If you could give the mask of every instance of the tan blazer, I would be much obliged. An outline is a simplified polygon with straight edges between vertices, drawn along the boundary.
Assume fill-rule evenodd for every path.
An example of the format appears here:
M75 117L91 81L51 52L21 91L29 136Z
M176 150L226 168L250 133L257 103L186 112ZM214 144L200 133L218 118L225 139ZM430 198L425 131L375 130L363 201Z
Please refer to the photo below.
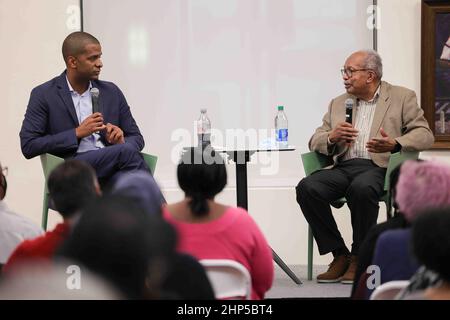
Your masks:
M413 90L398 86L394 86L382 80L380 90L380 94L377 103L370 133L370 138L377 137L381 137L380 128L383 128L388 135L396 140L402 146L402 150L409 151L421 151L430 148L434 141L434 137L424 116L423 110L418 105L416 96ZM323 125L317 129L309 141L309 147L311 151L316 151L328 155L333 155L335 165L341 156L347 151L347 147L346 143L338 143L332 148L328 148L327 139L329 132L339 123L345 121L345 100L349 98L354 99L354 105L356 106L356 97L346 93L337 97L330 102L327 112L323 118ZM384 153L369 153L374 163L381 167L387 167L389 159L390 152ZM353 108L353 119L355 119L355 112L356 108Z

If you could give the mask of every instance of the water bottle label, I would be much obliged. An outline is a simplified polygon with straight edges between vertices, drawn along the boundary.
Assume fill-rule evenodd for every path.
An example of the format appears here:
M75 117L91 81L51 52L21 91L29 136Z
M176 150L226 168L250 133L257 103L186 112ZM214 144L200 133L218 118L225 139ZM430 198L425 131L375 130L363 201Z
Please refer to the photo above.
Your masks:
M276 140L278 141L287 142L288 140L288 130L287 128L285 129L278 129L276 135Z

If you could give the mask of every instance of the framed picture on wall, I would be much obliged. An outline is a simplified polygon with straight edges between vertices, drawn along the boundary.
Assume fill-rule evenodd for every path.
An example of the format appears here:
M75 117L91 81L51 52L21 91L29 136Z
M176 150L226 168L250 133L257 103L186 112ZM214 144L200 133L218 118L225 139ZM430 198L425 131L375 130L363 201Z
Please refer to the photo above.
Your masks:
M450 1L426 0L422 0L422 19L421 42L421 105L435 137L435 143L432 148L435 149L450 149Z

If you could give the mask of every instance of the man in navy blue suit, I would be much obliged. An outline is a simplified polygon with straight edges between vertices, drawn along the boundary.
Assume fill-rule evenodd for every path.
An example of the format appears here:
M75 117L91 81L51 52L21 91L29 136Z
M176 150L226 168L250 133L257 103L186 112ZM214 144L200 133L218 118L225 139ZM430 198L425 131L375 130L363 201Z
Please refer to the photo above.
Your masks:
M139 170L149 170L140 153L144 146L144 141L124 96L120 89L113 83L99 80L99 75L103 65L101 59L102 52L100 43L96 38L86 32L74 32L67 36L63 43L62 51L66 66L66 70L59 76L33 89L31 95L20 133L21 146L24 156L28 159L46 153L50 153L63 158L74 158L88 162L96 171L99 180L103 185L116 179L118 175L126 171ZM92 87L99 91L98 104L100 112L93 112L93 104L91 92Z

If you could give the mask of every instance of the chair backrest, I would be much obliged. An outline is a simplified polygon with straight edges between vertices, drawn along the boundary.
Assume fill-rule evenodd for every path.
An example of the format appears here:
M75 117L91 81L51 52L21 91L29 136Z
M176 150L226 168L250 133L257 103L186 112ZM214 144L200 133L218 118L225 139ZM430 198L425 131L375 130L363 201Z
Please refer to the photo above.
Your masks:
M45 180L45 192L49 191L48 190L47 187L47 183L46 183L51 172L60 164L64 162L64 159L47 153L41 155L40 158L43 171Z
M389 191L390 185L390 175L393 170L405 161L408 160L417 160L419 157L419 152L415 151L407 152L409 151L403 151L391 154L389 160L387 169L385 177L385 182L384 189L386 192Z
M243 265L236 261L224 259L204 259L199 261L204 267L215 294L216 299L240 299L251 300L251 277L248 270Z
M384 283L377 287L371 295L369 300L393 300L399 292L405 288L410 284L409 280L400 280L398 281L391 281Z

